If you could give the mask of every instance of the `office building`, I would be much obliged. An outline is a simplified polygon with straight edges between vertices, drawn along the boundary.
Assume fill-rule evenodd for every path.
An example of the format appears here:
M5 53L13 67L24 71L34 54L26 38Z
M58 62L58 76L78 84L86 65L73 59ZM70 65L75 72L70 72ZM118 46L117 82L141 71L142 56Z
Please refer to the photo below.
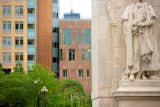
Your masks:
M58 56L58 46L55 50L54 46L54 42L58 43L58 30L56 32L57 34L54 33L54 29L59 29L58 26L58 0L0 0L0 42L0 63L2 63L4 71L7 72L11 72L17 63L22 63L23 67L24 67L25 71L31 70L33 64L40 64L52 71L58 72L58 62L54 63L54 55Z
M80 19L80 15L72 11L70 14L68 13L64 14L64 18L60 20L60 22L59 26L60 30L59 35L60 33L59 40L59 59L60 61L59 66L59 70L60 76L59 74L60 79L70 79L79 81L83 86L86 92L89 93L91 92L91 22L90 20L86 20ZM67 19L65 15L67 14Z

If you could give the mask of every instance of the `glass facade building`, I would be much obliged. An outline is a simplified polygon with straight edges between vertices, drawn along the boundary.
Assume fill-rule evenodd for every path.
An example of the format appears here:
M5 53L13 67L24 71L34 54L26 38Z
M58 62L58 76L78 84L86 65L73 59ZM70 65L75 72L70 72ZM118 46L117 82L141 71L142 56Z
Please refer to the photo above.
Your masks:
M59 13L58 15L59 11L59 10L58 6L59 2L58 0L53 0L52 2L53 4L52 14L53 22L52 26L53 25L52 35L53 33L52 38L52 58L53 56L52 61L52 71L54 71L57 75L58 77L59 69Z

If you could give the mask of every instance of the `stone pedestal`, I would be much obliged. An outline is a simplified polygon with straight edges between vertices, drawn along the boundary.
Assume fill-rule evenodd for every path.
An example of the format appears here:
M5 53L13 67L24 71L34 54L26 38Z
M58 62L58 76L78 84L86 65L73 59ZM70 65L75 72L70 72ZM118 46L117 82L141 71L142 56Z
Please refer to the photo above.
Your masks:
M120 81L119 87L113 94L113 95L115 98L117 102L117 107L160 107L160 81L152 80L153 81L147 80L137 80L135 81Z

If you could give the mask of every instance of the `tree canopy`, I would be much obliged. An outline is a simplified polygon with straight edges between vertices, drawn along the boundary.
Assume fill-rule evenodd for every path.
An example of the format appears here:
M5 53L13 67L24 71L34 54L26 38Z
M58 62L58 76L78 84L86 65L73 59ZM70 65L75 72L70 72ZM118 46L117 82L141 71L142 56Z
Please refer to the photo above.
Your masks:
M8 74L6 74L2 72L0 72L0 106L2 105L5 107L37 107L37 103L38 104L42 107L43 106L45 100L46 107L91 107L91 102L90 97L86 96L84 90L82 86L79 82L71 80L60 80L56 78L54 73L45 68L40 65L34 65L31 71L26 74L23 72L23 68L20 64L15 67L15 72ZM43 87L47 87L47 91L45 95L41 92Z

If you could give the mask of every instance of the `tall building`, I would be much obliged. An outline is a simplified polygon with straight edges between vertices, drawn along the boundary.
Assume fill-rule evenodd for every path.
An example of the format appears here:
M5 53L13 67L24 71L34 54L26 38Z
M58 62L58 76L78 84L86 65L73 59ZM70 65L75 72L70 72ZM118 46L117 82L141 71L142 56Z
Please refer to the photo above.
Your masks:
M65 17L66 13L65 15L64 13L64 19L60 20L60 24L59 25L60 29L59 44L59 57L60 63L59 67L60 79L67 79L78 80L84 87L85 91L89 94L91 91L91 22L90 20L86 20L80 19L80 15L76 13L71 12L70 14L68 13L67 12L67 18Z
M54 71L58 72L58 61L54 64L54 55L58 56L58 46L55 51L54 46L55 40L57 44L58 42L58 31L56 31L57 34L54 33L54 28L58 29L58 0L0 0L0 54L0 63L2 63L5 72L11 72L17 63L22 63L25 70L26 71L31 69L33 64L37 63L42 65L48 68L52 71Z

